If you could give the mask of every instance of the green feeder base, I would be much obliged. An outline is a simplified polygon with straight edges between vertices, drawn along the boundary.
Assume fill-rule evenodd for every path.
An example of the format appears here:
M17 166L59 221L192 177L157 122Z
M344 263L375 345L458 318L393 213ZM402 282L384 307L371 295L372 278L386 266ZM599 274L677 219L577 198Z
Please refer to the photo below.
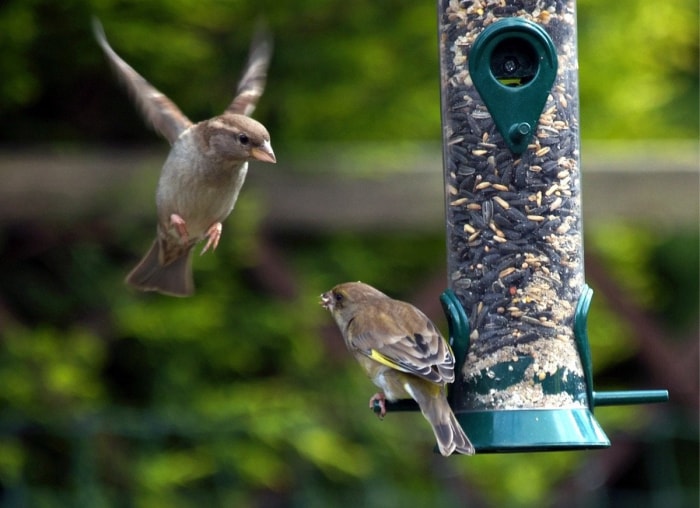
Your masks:
M473 411L457 413L456 417L479 453L551 451L590 449L610 447L610 442L591 412L585 408L574 408L570 409L538 409Z
M489 409L455 409L455 416L475 447L478 453L493 453L579 450L606 448L612 444L594 417L593 411L596 406L604 406L664 402L670 398L667 390L653 390L598 392L593 390L591 354L587 334L587 317L593 290L584 285L576 310L574 322L574 333L582 364L585 392L571 394L573 399L583 403L587 402L588 407L495 410ZM448 288L440 297L448 321L450 342L458 365L463 365L469 348L469 322L462 306L454 292ZM418 405L412 400L399 400L385 404L387 411L419 411ZM452 408L459 407L455 400L465 395L457 390L449 390L448 399ZM380 409L379 404L375 403L373 410L378 413Z

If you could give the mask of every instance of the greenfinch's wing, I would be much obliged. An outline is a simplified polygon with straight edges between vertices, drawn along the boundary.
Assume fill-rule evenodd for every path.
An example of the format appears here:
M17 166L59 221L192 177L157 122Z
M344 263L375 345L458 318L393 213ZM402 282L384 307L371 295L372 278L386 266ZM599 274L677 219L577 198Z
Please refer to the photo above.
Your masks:
M391 368L412 374L438 384L449 383L454 380L454 357L447 343L433 324L424 314L410 304L388 298L377 302L357 314L348 327L351 346L368 357Z

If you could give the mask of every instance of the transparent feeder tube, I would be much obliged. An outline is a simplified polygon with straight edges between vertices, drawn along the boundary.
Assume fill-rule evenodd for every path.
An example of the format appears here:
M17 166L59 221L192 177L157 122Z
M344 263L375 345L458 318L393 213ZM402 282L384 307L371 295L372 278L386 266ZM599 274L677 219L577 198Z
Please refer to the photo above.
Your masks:
M448 286L455 293L469 318L470 343L467 357L453 387L454 411L560 408L587 407L585 378L574 337L573 322L577 302L584 286L580 174L575 2L554 0L515 2L492 0L471 1L439 0L439 33L448 261ZM477 37L493 22L510 17L521 17L543 27L555 45L558 65L555 79L526 149L518 154L510 150L474 85L469 70L470 51ZM522 86L515 80L506 86Z

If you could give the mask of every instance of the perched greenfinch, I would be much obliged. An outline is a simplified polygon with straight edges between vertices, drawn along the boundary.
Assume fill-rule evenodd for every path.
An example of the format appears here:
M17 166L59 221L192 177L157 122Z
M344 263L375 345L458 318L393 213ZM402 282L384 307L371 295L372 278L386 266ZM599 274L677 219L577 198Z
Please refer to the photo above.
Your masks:
M408 303L392 299L385 294L366 284L359 282L351 282L338 285L321 295L321 305L330 311L341 331L347 347L374 383L382 390L370 399L370 409L377 402L381 407L380 417L386 414L385 400L394 401L398 399L413 398L418 404L421 411L432 427L441 454L447 456L455 452L471 455L475 453L474 447L460 426L446 399L446 384L454 381L454 357L450 348L433 323L419 310Z

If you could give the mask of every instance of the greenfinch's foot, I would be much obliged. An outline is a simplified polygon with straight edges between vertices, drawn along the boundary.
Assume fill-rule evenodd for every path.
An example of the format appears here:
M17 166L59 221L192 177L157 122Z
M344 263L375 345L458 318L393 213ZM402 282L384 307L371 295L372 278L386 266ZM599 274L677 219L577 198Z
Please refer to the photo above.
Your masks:
M386 402L385 404L386 398L384 394L380 392L375 394L370 398L369 403L369 408L373 410L375 403L378 403L380 408L379 418L382 419L386 414Z

